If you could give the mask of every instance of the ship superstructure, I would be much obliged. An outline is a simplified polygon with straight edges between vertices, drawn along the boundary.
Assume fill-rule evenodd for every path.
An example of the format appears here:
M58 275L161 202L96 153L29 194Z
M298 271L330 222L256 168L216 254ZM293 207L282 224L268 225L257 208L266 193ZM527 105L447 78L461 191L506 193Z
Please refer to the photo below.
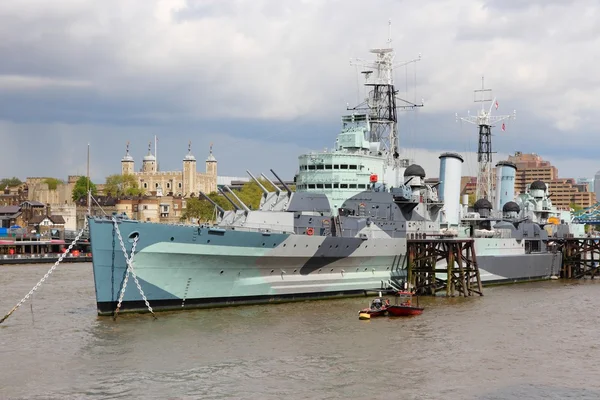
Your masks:
M492 101L491 92L482 85L482 89L475 90L476 102L492 102L488 110L483 106L476 117L462 118L466 121L477 124L479 137L476 200L470 208L468 204L468 196L464 195L459 205L461 171L463 160L459 154L447 153L440 156L440 198L445 202L442 223L442 232L449 236L468 237L475 239L475 250L483 283L544 279L558 274L562 261L561 256L547 247L549 237L565 237L581 233L578 225L571 225L568 215L552 206L546 183L536 181L529 185L527 192L516 196L514 185L517 166L511 162L501 161L497 163L495 173L496 179L495 190L492 190L493 169L492 165L492 123L512 118L517 114L496 116L491 115L493 106L498 109L496 98ZM506 130L503 122L501 130ZM440 263L442 269L445 260Z
M409 165L409 160L400 158L397 122L397 113L398 109L411 110L423 105L400 98L394 84L394 69L416 63L421 59L420 55L416 58L405 62L395 63L395 53L391 45L391 30L386 47L371 49L370 53L376 55L373 61L358 59L352 62L363 69L366 98L362 103L352 108L347 109L353 113L341 117L342 128L336 139L333 150L300 155L299 160L299 171L296 178L296 191L318 192L326 194L334 210L347 199L365 190L374 183L383 185L387 188L396 187L404 183L404 171Z

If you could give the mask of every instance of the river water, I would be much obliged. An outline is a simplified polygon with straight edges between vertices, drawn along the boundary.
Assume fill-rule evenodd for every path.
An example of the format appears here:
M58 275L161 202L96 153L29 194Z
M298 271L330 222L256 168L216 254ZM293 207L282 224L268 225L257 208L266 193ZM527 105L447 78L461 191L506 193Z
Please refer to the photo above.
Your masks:
M155 321L149 314L120 316L117 320L96 315L91 263L61 265L35 295L0 326L0 398L5 399L283 399L600 399L600 346L597 339L600 332L600 283L596 281L550 281L484 289L485 297L461 298L420 298L420 303L426 307L424 314L413 318L358 320L357 311L368 304L367 298L161 313ZM22 266L0 266L0 312L3 316L25 295L49 268L47 264Z

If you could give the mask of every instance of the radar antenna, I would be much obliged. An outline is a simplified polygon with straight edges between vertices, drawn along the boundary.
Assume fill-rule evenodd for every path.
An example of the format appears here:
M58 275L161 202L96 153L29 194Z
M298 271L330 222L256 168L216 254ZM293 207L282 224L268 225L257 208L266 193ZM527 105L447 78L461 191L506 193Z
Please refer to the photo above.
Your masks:
M350 61L351 65L359 66L363 68L362 74L364 75L367 94L364 102L352 108L348 107L347 110L354 111L360 111L366 114L369 122L370 142L380 142L383 151L387 153L388 159L388 165L398 166L399 148L397 126L397 109L413 109L424 106L398 97L398 92L394 86L393 73L395 68L406 66L421 60L421 55L412 60L394 63L395 52L392 47L391 20L389 20L389 33L387 43L388 47L371 49L370 53L376 54L376 59L372 61L363 60L358 58Z
M478 170L476 192L476 200L485 199L489 201L493 201L492 196L492 152L491 129L494 125L493 124L504 120L516 118L516 110L510 115L503 115L491 116L492 108L498 108L498 103L495 97L492 100L492 89L485 89L484 80L482 76L482 88L474 91L474 102L483 104L477 116L468 115L467 117L460 117L456 113L456 121L460 120L479 126L478 161ZM490 108L486 111L486 103L491 102ZM501 130L505 131L505 124L502 122Z

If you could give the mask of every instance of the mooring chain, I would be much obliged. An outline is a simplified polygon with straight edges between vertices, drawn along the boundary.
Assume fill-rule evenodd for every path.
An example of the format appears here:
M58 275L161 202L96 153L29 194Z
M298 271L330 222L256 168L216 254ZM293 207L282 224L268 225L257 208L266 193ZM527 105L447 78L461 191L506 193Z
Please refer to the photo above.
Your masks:
M30 298L30 297L46 280L54 271L63 260L70 252L75 245L79 240L87 227L88 221L86 217L84 220L84 226L73 241L72 241L65 252L61 254L59 258L43 277L15 307L0 320L0 324L2 323L15 311L26 301Z
M118 224L115 218L113 216L113 222L120 244L122 250L127 264L127 269L125 277L117 306L115 313L114 319L116 319L121 306L125 291L128 279L130 272L142 297L146 306L155 319L157 318L153 311L152 307L150 305L138 280L133 267L133 258L135 254L135 248L139 239L139 235L134 238L131 253L131 255L128 255L122 236L119 229Z

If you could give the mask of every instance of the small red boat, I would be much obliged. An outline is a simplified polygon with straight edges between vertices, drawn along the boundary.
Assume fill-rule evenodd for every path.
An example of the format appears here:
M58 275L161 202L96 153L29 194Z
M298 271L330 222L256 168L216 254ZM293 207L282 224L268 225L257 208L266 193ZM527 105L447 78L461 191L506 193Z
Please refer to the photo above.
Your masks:
M386 310L390 316L408 316L419 315L423 313L424 308L418 307L418 297L417 300L417 306L412 306L412 293L408 292L398 292L396 298L396 304L388 306Z
M368 314L372 317L382 316L385 315L387 310L390 305L389 299L384 298L380 297L376 297L378 298L373 299L369 308L366 308L359 311L359 316L362 314Z

